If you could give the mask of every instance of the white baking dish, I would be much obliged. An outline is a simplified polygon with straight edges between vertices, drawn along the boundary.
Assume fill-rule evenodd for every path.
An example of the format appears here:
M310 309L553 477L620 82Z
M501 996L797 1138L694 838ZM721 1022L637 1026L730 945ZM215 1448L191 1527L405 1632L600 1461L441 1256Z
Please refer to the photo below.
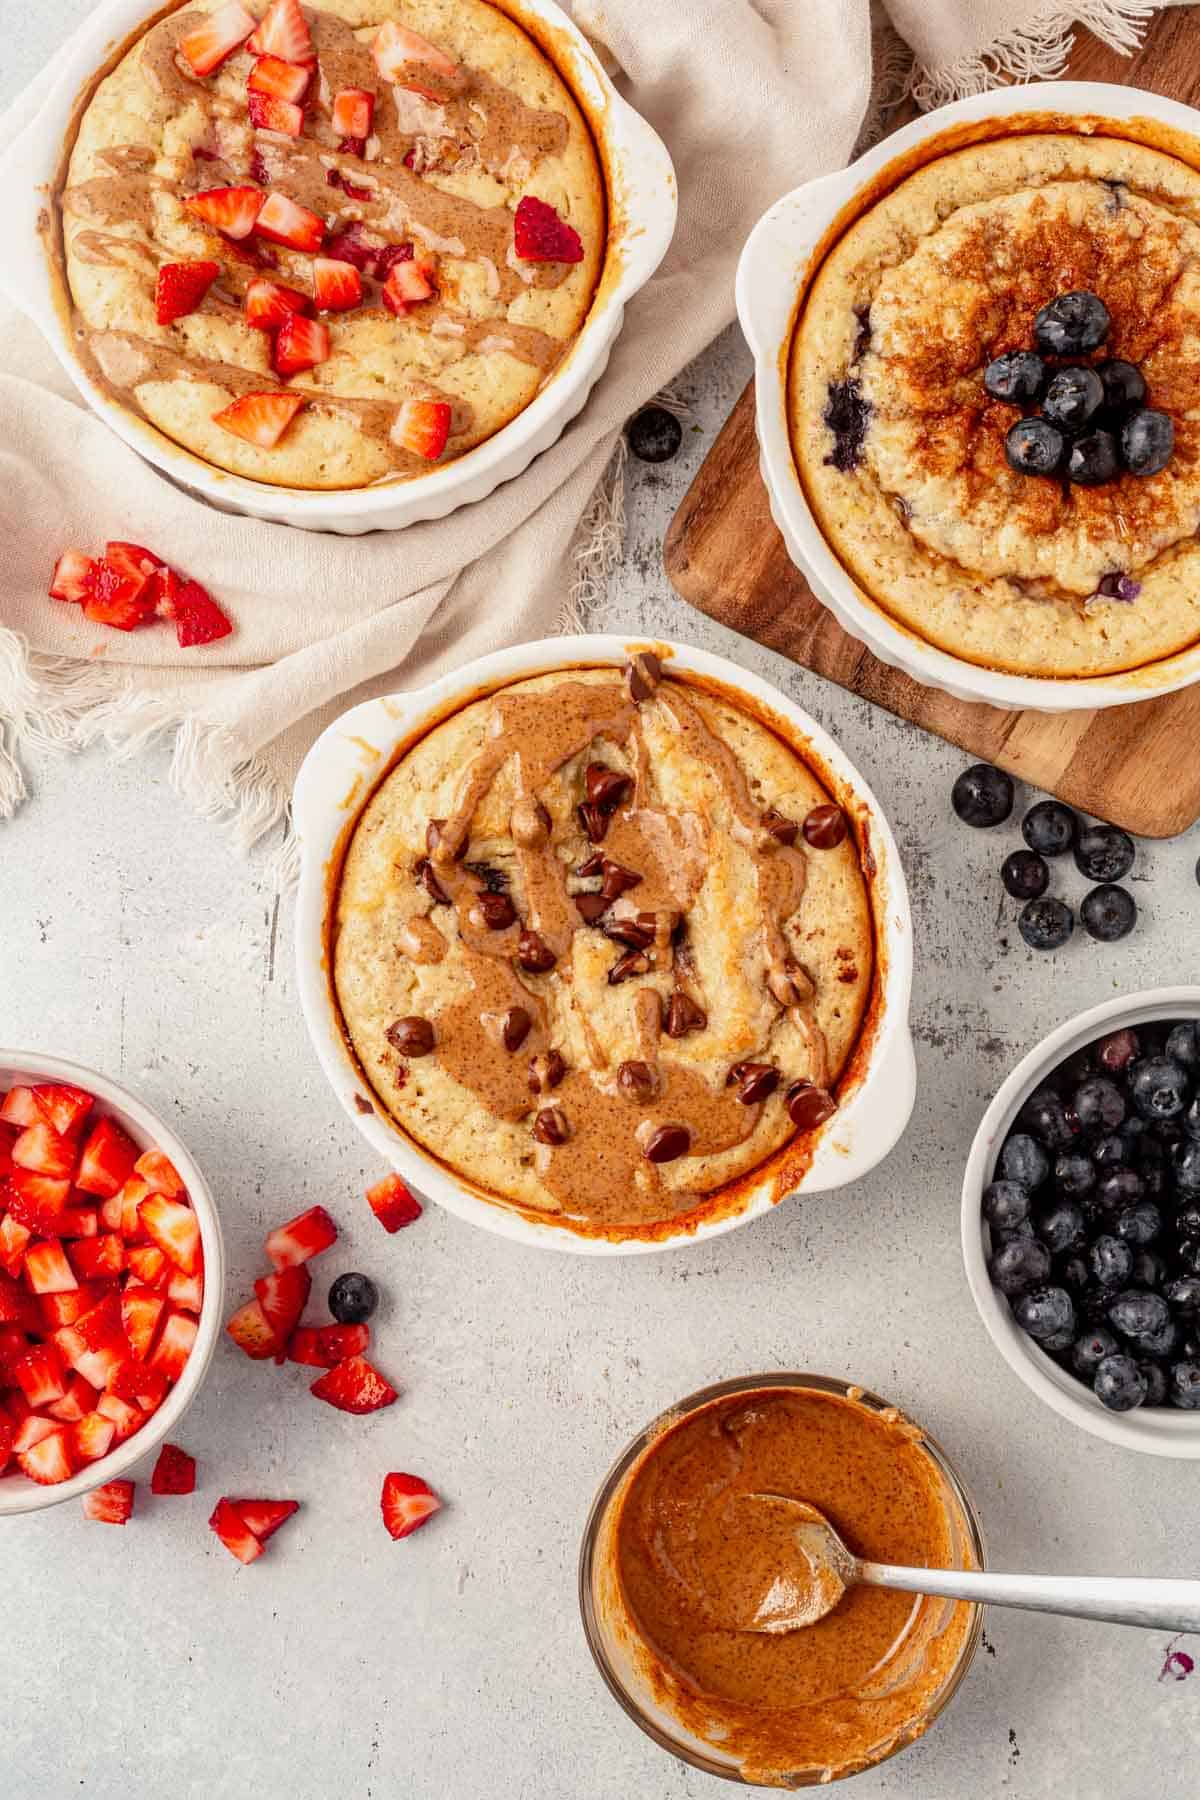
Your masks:
M342 857L359 813L396 756L441 719L478 697L525 677L558 669L622 665L647 641L597 635L541 641L494 653L421 690L374 699L350 710L326 730L306 757L294 791L294 821L302 855L296 922L299 989L306 1022L323 1068L348 1115L377 1153L415 1187L464 1219L525 1244L589 1254L627 1254L660 1249L723 1233L767 1211L787 1194L827 1192L859 1178L886 1156L907 1126L915 1095L915 1065L908 1019L912 963L911 918L904 875L891 831L869 789L836 743L801 709L776 689L723 659L680 644L651 646L675 675L690 677L765 720L803 755L854 822L870 887L876 942L875 992L858 1045L839 1087L839 1110L811 1138L811 1158L800 1179L784 1183L779 1166L788 1146L740 1183L736 1209L719 1213L692 1230L654 1238L589 1237L506 1206L446 1168L387 1118L349 1050L331 986L326 927Z
M618 94L586 39L553 0L492 0L543 46L574 93L593 131L605 173L609 204L609 242L593 305L574 347L543 389L513 421L465 455L416 479L341 491L301 491L243 479L202 461L96 387L74 354L61 284L42 235L48 193L55 185L79 96L157 10L145 0L103 0L70 44L53 90L32 120L0 159L0 185L5 201L6 245L0 264L0 288L33 320L89 405L125 442L174 481L227 510L308 529L354 534L444 517L459 506L484 498L556 441L581 409L607 364L627 303L657 269L673 236L677 207L674 169L661 139Z
M855 215L857 197L875 197L934 156L962 146L973 126L982 137L1004 135L1020 118L1023 129L1066 128L1069 119L1088 116L1128 124L1128 137L1152 140L1169 149L1192 145L1191 161L1200 167L1200 112L1136 88L1108 84L1063 82L1011 87L976 95L914 120L848 168L798 188L774 204L754 228L740 259L735 290L740 320L755 359L756 421L762 471L773 515L791 557L837 622L886 664L958 698L1010 708L1055 711L1090 709L1140 701L1185 687L1200 678L1200 644L1136 670L1098 678L1054 680L1016 675L972 664L921 640L894 620L862 591L828 545L809 507L795 467L786 417L789 349L800 292L832 243Z

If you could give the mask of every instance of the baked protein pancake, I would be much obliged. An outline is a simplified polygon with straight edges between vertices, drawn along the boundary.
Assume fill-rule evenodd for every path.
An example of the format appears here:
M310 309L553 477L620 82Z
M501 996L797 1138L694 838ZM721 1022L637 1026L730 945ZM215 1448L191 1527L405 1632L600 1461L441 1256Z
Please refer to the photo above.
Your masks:
M91 375L116 399L203 460L240 476L297 489L343 489L420 475L463 454L514 419L553 376L586 321L606 247L605 185L589 128L563 79L527 33L487 0L325 0L318 6L196 0L151 24L95 89L81 116L57 199L77 352ZM210 56L234 43L206 73Z
M595 1233L681 1220L836 1109L831 1091L855 1044L873 985L873 924L856 841L844 815L800 756L752 715L669 675L646 653L625 668L559 671L524 680L462 707L403 755L363 810L345 859L332 917L332 974L346 1034L366 1078L401 1129L486 1195Z
M1015 135L939 156L870 206L832 247L801 308L790 350L789 423L797 470L820 531L866 597L919 639L973 664L1027 676L1063 679L1128 671L1180 651L1200 637L1200 360L1200 173L1172 156L1121 138L1053 132ZM1046 364L1096 367L1117 358L1141 371L1151 406L1174 426L1174 450L1165 469L1137 476L1124 468L1094 486L1016 470L1006 458L1006 435L1021 411L988 395L983 372L996 357L1033 348L1035 319L1057 296L1097 295L1111 319L1102 345Z

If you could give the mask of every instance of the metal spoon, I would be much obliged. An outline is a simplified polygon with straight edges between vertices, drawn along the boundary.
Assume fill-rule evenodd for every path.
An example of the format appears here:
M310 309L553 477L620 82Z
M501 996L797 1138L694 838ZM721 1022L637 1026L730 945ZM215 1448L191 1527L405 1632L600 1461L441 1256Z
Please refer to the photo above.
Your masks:
M1200 1580L1086 1576L1046 1576L896 1566L857 1559L822 1513L807 1503L785 1495L752 1492L741 1503L754 1511L745 1523L752 1525L758 1540L779 1551L778 1567L759 1598L752 1590L732 1607L736 1615L723 1621L730 1628L763 1633L781 1633L812 1624L836 1607L846 1589L858 1583L922 1594L1178 1632L1200 1632Z

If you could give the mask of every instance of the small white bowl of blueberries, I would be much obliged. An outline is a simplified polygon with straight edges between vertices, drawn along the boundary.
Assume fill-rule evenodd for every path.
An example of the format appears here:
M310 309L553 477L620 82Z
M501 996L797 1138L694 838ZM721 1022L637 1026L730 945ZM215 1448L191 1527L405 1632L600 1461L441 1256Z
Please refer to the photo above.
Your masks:
M1109 1442L1163 1456L1200 1459L1200 988L1176 986L1125 997L1092 1008L1053 1031L1014 1069L987 1110L972 1146L963 1186L962 1237L967 1277L984 1326L1013 1371L1059 1414Z

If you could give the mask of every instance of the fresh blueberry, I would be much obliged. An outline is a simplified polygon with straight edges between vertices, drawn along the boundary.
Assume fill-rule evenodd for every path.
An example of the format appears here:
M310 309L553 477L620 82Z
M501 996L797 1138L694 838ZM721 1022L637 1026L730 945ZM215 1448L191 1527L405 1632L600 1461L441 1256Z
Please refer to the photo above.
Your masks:
M1002 1233L1012 1233L1029 1215L1029 1194L1021 1184L1011 1180L1001 1179L990 1183L985 1187L982 1197L982 1209L984 1217L993 1230Z
M1182 1207L1176 1212L1174 1223L1175 1232L1181 1239L1200 1238L1200 1206L1193 1203Z
M1107 1077L1092 1074L1081 1081L1075 1091L1072 1102L1074 1112L1083 1130L1112 1131L1122 1124L1126 1114L1126 1104L1120 1089Z
M1074 1197L1082 1196L1092 1188L1096 1179L1095 1165L1090 1158L1077 1152L1069 1152L1058 1155L1054 1167L1054 1177L1056 1186L1063 1194Z
M1162 1231L1162 1218L1158 1207L1151 1202L1143 1200L1135 1205L1123 1209L1117 1216L1114 1228L1117 1236L1131 1245L1140 1246L1151 1243Z
M1168 1058L1183 1067L1189 1069L1195 1068L1200 1060L1200 1044L1195 1023L1191 1021L1183 1021L1173 1026L1167 1037L1165 1052Z
M1096 1238L1090 1247L1089 1258L1096 1281L1104 1289L1116 1288L1130 1279L1133 1261L1133 1253L1129 1245L1110 1234L1104 1233Z
M1119 882L1127 875L1135 860L1135 848L1132 838L1120 828L1101 823L1086 823L1081 825L1074 846L1074 859L1081 873L1090 881L1100 883Z
M1035 352L1015 350L1003 353L986 366L983 377L984 388L991 397L1007 403L1020 404L1036 400L1041 391L1045 375L1045 364Z
M1182 1121L1183 1129L1190 1138L1200 1141L1200 1093L1189 1105L1184 1114Z
M1044 893L1049 881L1049 869L1044 859L1036 853L1028 850L1018 850L1011 853L1002 864L1001 877L1004 888L1011 897L1026 900L1038 898Z
M1043 1185L1049 1173L1049 1161L1044 1150L1033 1138L1026 1134L1016 1132L1007 1139L1002 1149L999 1161L1000 1173L1004 1179L1018 1183L1029 1192Z
M329 1290L328 1303L331 1315L338 1323L349 1324L364 1323L375 1312L378 1302L378 1293L374 1283L364 1274L349 1271L335 1279Z
M1022 832L1028 846L1041 856L1057 856L1070 849L1075 840L1078 824L1077 816L1069 807L1055 800L1046 800L1037 803L1027 812L1022 822Z
M1200 1276L1182 1276L1172 1280L1165 1288L1165 1296L1168 1302L1177 1313L1188 1317L1200 1315Z
M643 408L630 420L626 428L626 434L631 451L643 462L660 463L669 460L678 452L682 439L682 426L678 418L661 406L650 405Z
M1113 413L1122 413L1140 405L1146 396L1146 383L1140 371L1128 362L1113 358L1096 365L1096 372L1103 384L1105 407Z
M1136 1343L1151 1338L1170 1322L1170 1309L1163 1295L1130 1288L1118 1294L1108 1304L1108 1318L1114 1329L1122 1336Z
M1035 1238L1014 1237L1005 1242L993 1253L988 1265L991 1281L1000 1291L1010 1296L1018 1294L1027 1288L1046 1280L1051 1270L1050 1252Z
M1200 1276L1200 1239L1186 1239L1177 1245L1175 1253L1175 1264L1179 1273L1186 1276L1195 1275Z
M1115 942L1129 934L1137 921L1137 905L1127 889L1113 884L1103 884L1092 889L1085 897L1080 906L1080 919L1089 935L1099 942Z
M1108 309L1097 295L1086 290L1074 290L1059 295L1036 313L1033 330L1035 342L1042 351L1058 356L1071 355L1096 349L1105 339L1111 323Z
M1063 1258L1056 1266L1055 1272L1058 1283L1074 1294L1081 1294L1088 1287L1093 1275L1085 1258L1080 1253L1074 1253Z
M1039 1215L1035 1227L1038 1237L1054 1255L1078 1248L1085 1240L1084 1221L1082 1211L1076 1203L1070 1200L1059 1199Z
M1047 386L1041 408L1043 417L1069 434L1080 433L1104 403L1104 387L1100 376L1090 367L1064 367L1053 374Z
M1200 1142L1189 1136L1175 1146L1172 1153L1172 1165L1177 1186L1181 1190L1188 1193L1200 1193Z
M1168 414L1151 409L1139 409L1128 416L1121 429L1120 448L1125 467L1135 476L1148 476L1159 472L1169 463L1174 447L1174 425Z
M1187 1104L1189 1083L1186 1073L1166 1057L1144 1057L1132 1066L1128 1081L1130 1096L1138 1112L1147 1120L1169 1120L1181 1113Z
M1071 936L1074 926L1074 916L1071 908L1059 899L1051 896L1045 896L1028 902L1019 914L1018 927L1022 937L1029 947L1039 950L1051 950L1061 947Z
M1013 1314L1020 1327L1035 1339L1044 1340L1065 1332L1073 1333L1075 1322L1074 1306L1068 1291L1058 1286L1042 1286L1022 1293L1012 1303Z
M1013 785L1010 775L990 765L980 763L971 766L958 776L952 789L952 807L961 821L975 828L988 828L1004 822L1011 814L1013 802Z
M1049 422L1036 416L1014 422L1005 437L1005 453L1009 466L1017 472L1028 475L1047 476L1054 474L1062 464L1068 443L1062 432Z
M1188 1410L1200 1409L1200 1363L1190 1360L1175 1363L1171 1368L1169 1400L1175 1407Z
M1025 1102L1018 1116L1018 1123L1040 1140L1048 1149L1057 1150L1065 1148L1073 1142L1077 1134L1077 1127L1069 1118L1061 1097L1052 1088L1044 1086L1035 1090ZM1200 1126L1196 1134L1200 1137Z
M1153 1289L1159 1289L1165 1281L1166 1273L1166 1265L1163 1259L1157 1252L1143 1248L1135 1251L1131 1279L1137 1286Z
M1131 1357L1118 1353L1103 1358L1095 1372L1093 1383L1095 1395L1109 1410L1120 1411L1130 1410L1142 1404L1146 1397L1148 1386L1145 1376Z
M1076 1326L1074 1320L1071 1327L1055 1332L1044 1338L1037 1340L1041 1349L1046 1352L1054 1355L1061 1361L1064 1353L1070 1350L1074 1342Z
M1101 1327L1096 1327L1085 1332L1076 1339L1072 1355L1072 1364L1078 1374L1090 1381L1101 1361L1107 1356L1120 1353L1120 1347L1117 1340L1111 1332Z
M1180 1350L1180 1330L1177 1322L1169 1317L1160 1327L1136 1341L1136 1346L1145 1357L1162 1358Z
M1092 1150L1092 1159L1096 1168L1104 1173L1123 1167L1127 1153L1127 1145L1118 1133L1108 1133L1097 1141Z
M1144 1404L1148 1406L1161 1406L1166 1403L1168 1392L1168 1376L1162 1364L1151 1360L1144 1360L1137 1365L1148 1383Z
M1110 1169L1099 1177L1094 1193L1095 1202L1104 1212L1116 1212L1135 1205L1144 1197L1145 1182L1144 1175L1134 1170L1126 1168Z
M1122 1028L1101 1039L1096 1047L1096 1060L1100 1067L1109 1073L1120 1073L1138 1055L1140 1046L1136 1032L1128 1028ZM1085 831L1095 829L1086 826ZM1090 877L1097 880L1101 877Z
M1083 486L1096 486L1112 480L1116 477L1120 466L1117 441L1113 434L1103 429L1097 429L1077 438L1071 448L1067 463L1067 476L1072 483Z

